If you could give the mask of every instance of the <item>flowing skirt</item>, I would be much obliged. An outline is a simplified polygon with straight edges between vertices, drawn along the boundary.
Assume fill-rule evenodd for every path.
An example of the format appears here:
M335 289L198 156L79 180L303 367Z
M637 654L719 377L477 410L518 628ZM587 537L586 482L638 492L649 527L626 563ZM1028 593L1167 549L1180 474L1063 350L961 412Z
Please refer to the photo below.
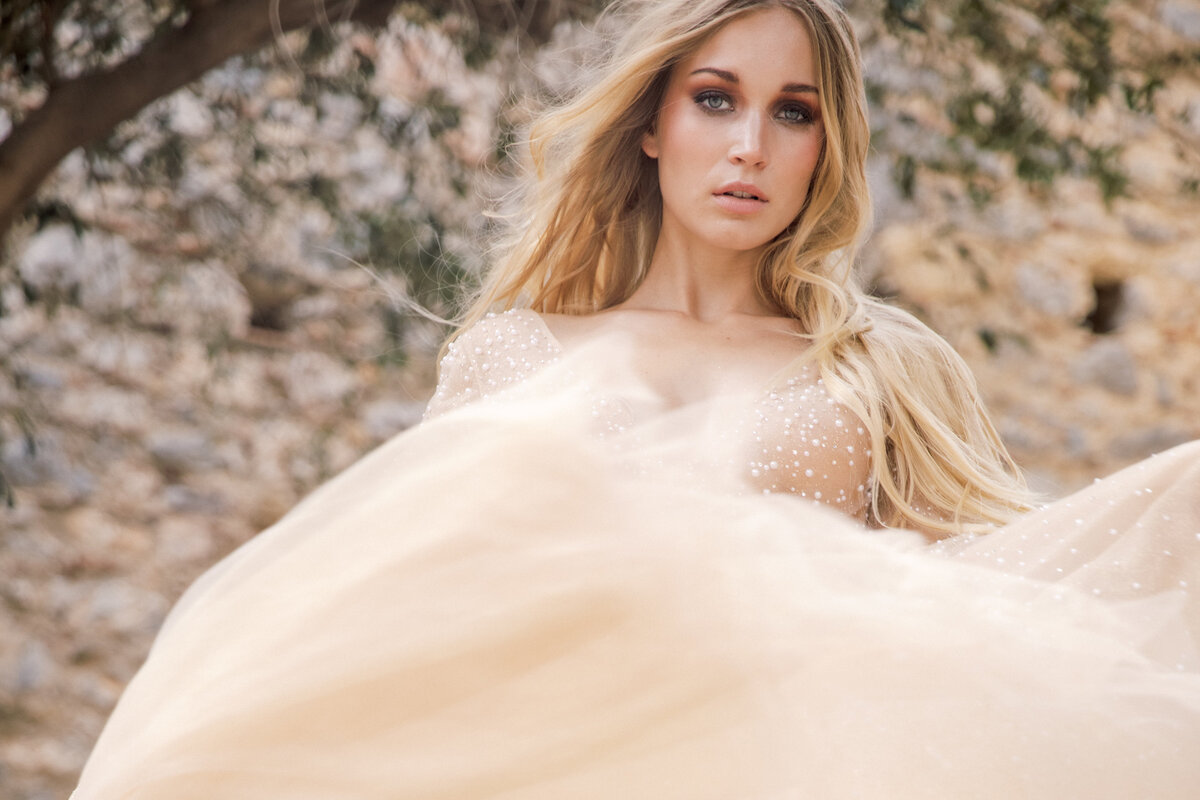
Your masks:
M724 493L635 469L564 416L481 404L424 424L381 447L203 576L180 601L107 725L82 775L76 800L338 798L656 798L1161 798L1194 796L1200 783L1200 603L1200 445L1187 445L1136 466L990 535L930 546L913 533L870 530L797 498Z

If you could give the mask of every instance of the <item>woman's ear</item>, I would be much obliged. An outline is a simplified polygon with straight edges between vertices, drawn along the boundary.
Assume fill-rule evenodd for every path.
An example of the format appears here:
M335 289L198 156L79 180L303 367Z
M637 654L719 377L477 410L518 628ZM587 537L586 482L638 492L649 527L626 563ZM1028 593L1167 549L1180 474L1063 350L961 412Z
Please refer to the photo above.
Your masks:
M655 126L652 124L648 130L643 135L641 145L641 149L646 155L652 159L657 159L659 156L659 150Z

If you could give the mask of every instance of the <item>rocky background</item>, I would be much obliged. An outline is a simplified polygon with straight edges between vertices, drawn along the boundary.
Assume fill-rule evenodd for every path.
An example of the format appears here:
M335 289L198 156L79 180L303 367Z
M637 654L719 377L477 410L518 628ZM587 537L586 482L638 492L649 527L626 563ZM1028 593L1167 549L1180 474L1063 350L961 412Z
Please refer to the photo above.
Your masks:
M462 37L455 20L396 14L382 33L342 27L286 37L271 51L234 60L121 126L104 146L71 155L9 237L0 269L0 468L11 504L0 509L0 797L65 798L107 713L141 660L166 610L195 576L360 455L418 420L433 379L435 350L447 329L410 311L412 300L437 313L451 314L457 289L486 263L488 200L504 187L505 149L538 100L569 87L596 39L582 24L565 24L540 52ZM865 50L876 142L870 166L878 220L861 268L875 291L916 312L949 339L972 365L1002 433L1036 485L1055 495L1200 433L1200 1L1001 3L969 0L851 2ZM34 103L0 73L0 137L15 114Z

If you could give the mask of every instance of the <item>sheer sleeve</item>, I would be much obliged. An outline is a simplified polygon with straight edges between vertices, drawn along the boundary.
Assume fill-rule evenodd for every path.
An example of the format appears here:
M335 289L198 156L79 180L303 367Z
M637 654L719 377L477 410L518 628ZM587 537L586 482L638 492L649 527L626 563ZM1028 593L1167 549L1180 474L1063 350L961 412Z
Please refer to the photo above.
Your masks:
M424 413L424 419L430 419L469 403L479 395L477 371L473 352L468 340L469 329L457 340L450 342L439 363L437 385Z
M464 330L448 345L439 365L439 376L437 386L424 415L427 420L517 385L557 359L559 347L535 312L527 310L512 310L499 314L490 314Z

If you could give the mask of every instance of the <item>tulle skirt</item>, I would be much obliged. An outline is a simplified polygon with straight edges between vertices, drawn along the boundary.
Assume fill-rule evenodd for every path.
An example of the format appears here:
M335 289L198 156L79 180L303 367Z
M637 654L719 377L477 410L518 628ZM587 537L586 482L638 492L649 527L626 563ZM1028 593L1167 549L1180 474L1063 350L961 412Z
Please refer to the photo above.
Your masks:
M838 514L789 497L723 492L629 467L629 457L592 438L567 415L480 403L402 434L312 495L285 518L208 572L181 600L111 718L82 776L76 800L335 798L688 798L1143 798L1195 796L1200 780L1200 616L1194 590L1200 578L1200 445L1185 446L1132 468L991 535L930 546L913 533L866 530Z

